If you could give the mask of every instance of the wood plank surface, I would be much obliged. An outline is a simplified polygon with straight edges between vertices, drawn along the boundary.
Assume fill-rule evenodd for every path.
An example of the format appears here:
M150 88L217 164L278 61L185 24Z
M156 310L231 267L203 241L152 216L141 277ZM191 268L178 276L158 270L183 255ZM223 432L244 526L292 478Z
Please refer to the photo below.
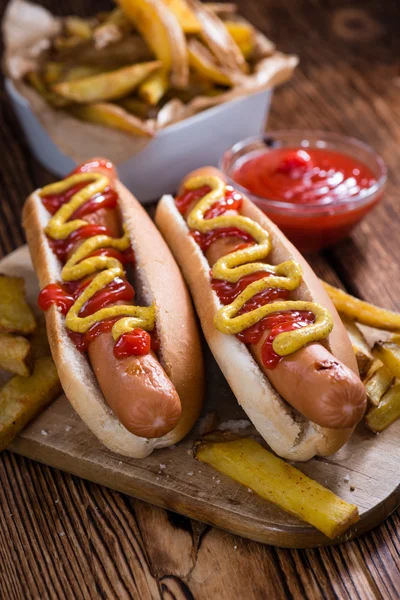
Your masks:
M398 512L370 534L337 547L307 550L276 549L240 538L201 524L6 452L0 458L0 599L47 598L166 598L224 599L337 598L397 598L400 585L400 521ZM399 309L400 282L399 205L396 192L400 183L398 164L400 157L399 93L400 7L395 0L354 2L341 0L239 0L240 11L275 40L281 50L300 54L301 64L293 80L275 93L269 124L271 128L311 127L347 133L371 143L384 157L391 171L385 201L371 214L348 241L312 260L315 271L332 282L339 281L362 297ZM0 148L0 251L3 256L24 242L19 222L21 205L25 196L35 187L53 179L32 159L1 87ZM108 2L88 0L63 0L56 2L40 2L60 14L87 14L108 6ZM1 0L2 11L7 2Z

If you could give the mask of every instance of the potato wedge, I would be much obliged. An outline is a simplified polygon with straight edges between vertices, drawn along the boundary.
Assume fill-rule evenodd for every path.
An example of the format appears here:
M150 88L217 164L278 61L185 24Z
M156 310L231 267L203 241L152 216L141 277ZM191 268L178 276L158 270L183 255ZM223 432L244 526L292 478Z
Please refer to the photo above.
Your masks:
M238 21L224 21L224 25L246 59L250 57L254 49L256 41L255 34L255 30L249 23Z
M185 34L190 34L195 35L201 33L201 28L200 24L195 15L186 2L186 0L162 0L162 1L176 17L183 30Z
M189 63L192 69L200 75L213 82L221 85L232 86L233 82L228 72L224 71L224 69L219 66L211 53L201 42L194 38L188 42Z
M99 48L90 43L83 44L79 48L65 49L56 53L55 60L65 63L67 67L82 65L91 65L100 67L102 71L118 68L122 65L141 63L154 60L154 56L144 39L140 35L133 33L122 39L118 42Z
M344 315L340 315L342 321L344 325L351 342L356 358L361 379L364 378L367 374L373 362L373 357L368 344L363 334L352 319L350 319Z
M50 61L45 63L43 67L43 80L46 85L50 85L55 83L61 79L63 74L65 70L65 66L62 62Z
M35 361L31 377L14 376L0 391L0 451L7 447L24 426L30 421L47 405L61 393L61 386L53 360L48 356Z
M111 103L94 103L96 104L84 105L71 108L70 112L82 120L98 124L115 129L121 130L136 136L145 137L152 137L154 134L154 128L142 121L142 120L127 112L121 107Z
M51 105L58 108L62 107L69 103L69 101L59 96L53 92L49 91L40 73L34 72L30 72L26 74L25 78L34 89Z
M64 72L61 77L61 81L66 82L73 81L85 78L90 77L104 73L104 68L96 66L90 65L76 65L64 69Z
M26 301L25 296L25 286L24 279L20 277L13 277L0 274L0 331L9 333L30 334L36 329L36 323L33 313Z
M394 343L400 344L400 333L398 334L393 334L391 338L391 341L396 342Z
M398 382L385 393L380 402L379 405L370 409L365 418L366 425L373 431L377 433L383 431L390 425L400 418L400 382Z
M43 357L50 356L51 352L47 335L45 320L43 314L39 319L37 323L37 327L34 333L30 337L30 341L32 352L32 357L35 362L38 359Z
M130 113L142 119L156 118L157 109L150 106L138 98L132 96L132 97L123 98L119 100L117 104Z
M67 35L72 37L77 38L84 40L90 40L92 37L92 29L89 23L84 19L77 16L67 16L63 21L64 29Z
M241 52L222 21L218 16L205 6L198 0L188 0L186 1L198 20L201 26L201 37L214 54L220 64L234 73L240 74L248 72L248 66Z
M359 323L380 329L391 331L395 331L400 330L400 314L392 311L381 308L369 303L356 298L342 290L330 285L326 282L322 281L323 286L330 297L337 310Z
M375 357L382 361L382 362L392 373L395 377L400 378L400 346L393 342L389 341L385 342L377 342L374 344L372 352Z
M268 451L251 438L244 438L233 441L220 443L202 442L195 449L195 458L202 462L210 465L219 471L250 489L263 498L277 505L284 510L309 523L321 531L327 536L332 539L342 534L351 525L359 519L357 507L342 500L332 492Z
M78 103L83 103L100 102L120 98L128 94L134 89L147 77L161 66L160 61L151 61L153 62L141 63L95 75L72 81L57 83L51 87L55 92L63 97Z
M30 375L31 371L31 346L28 340L21 336L4 333L0 335L0 369L3 369L12 373L26 377Z
M134 24L169 74L172 86L180 88L187 86L189 73L186 40L182 29L175 15L163 4L162 0L117 0L118 4L126 15Z
M163 69L156 71L142 83L140 85L138 89L138 94L141 99L149 105L154 106L161 100L167 91L169 85L167 72Z
M391 371L386 366L382 365L373 372L364 383L368 399L374 406L378 406L382 397L393 383L395 378Z

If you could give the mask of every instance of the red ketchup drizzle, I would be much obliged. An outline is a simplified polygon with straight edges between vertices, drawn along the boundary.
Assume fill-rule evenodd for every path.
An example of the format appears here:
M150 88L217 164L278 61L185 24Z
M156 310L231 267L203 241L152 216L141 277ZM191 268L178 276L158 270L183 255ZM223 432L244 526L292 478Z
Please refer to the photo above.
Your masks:
M65 316L75 301L74 297L67 292L60 284L50 284L41 290L38 299L38 305L43 311L47 311L53 304L56 305L60 312Z
M116 358L122 359L131 355L140 356L146 355L150 352L151 346L151 337L149 333L139 327L121 335L114 346L114 354Z
M73 304L94 277L83 280L66 282L62 285L58 284L49 284L39 294L38 303L41 309L45 311L54 303L63 315L67 314ZM78 315L85 318L101 309L119 302L129 302L133 300L135 293L134 289L125 279L118 278L97 292L85 304ZM145 355L152 349L156 353L159 349L159 340L156 332L151 336L144 330L137 328L131 332L122 335L114 346L114 355L118 358L124 358L131 355ZM49 239L49 243L53 251L62 263L66 262L70 253L78 242L96 235L107 235L111 237L112 233L104 226L88 223L72 233L64 240L57 240ZM71 215L70 220L80 219L101 209L113 209L117 206L118 194L109 185L103 192L94 195ZM115 318L103 320L95 324L84 334L68 331L69 336L73 341L79 351L86 352L90 343L101 334L110 332L113 326L122 316ZM62 205L67 203L73 195L85 187L89 182L83 182L73 186L61 194L50 194L41 198L43 204L50 214L54 215ZM116 177L112 163L104 159L95 159L75 169L72 173L101 172L112 178ZM132 247L123 253L111 248L102 248L93 252L90 256L108 256L118 259L122 264L135 263Z
M265 331L269 330L269 334L262 346L261 355L263 365L269 369L275 368L283 358L274 351L272 344L277 335L304 327L314 322L315 318L314 313L307 311L291 311L275 312L236 335L238 339L247 345L259 343ZM231 304L239 294L243 292L250 284L271 274L266 272L248 274L235 283L228 282L223 280L211 279L211 285L223 305ZM217 239L224 237L235 237L245 240L245 244L238 244L232 252L246 247L254 243L253 237L245 232L235 227L225 227L203 234L198 231L191 231L190 233L204 253ZM264 305L281 300L287 300L290 294L288 290L277 288L267 288L249 300L239 312L239 314L244 314ZM204 215L208 219L219 216L230 210L240 211L242 203L242 196L231 186L226 186L225 198L212 206ZM176 206L183 215L194 199L200 199L211 190L205 186L196 190L188 190L176 199ZM288 157L287 161L280 165L283 174L296 169L300 170L308 168L302 161Z

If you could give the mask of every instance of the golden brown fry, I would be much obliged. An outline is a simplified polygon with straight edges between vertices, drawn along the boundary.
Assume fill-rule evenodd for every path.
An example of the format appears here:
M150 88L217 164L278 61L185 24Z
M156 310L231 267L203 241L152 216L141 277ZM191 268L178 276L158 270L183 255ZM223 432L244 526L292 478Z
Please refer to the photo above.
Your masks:
M127 112L121 107L111 103L95 103L97 104L84 105L71 108L71 112L80 119L115 129L124 131L136 136L147 137L152 137L154 134L154 128L142 121L138 118Z
M68 82L61 82L54 85L52 89L61 96L78 103L83 103L100 102L120 98L128 94L161 65L160 61L154 61L146 63L142 63L120 68L116 70Z
M368 399L374 406L378 406L382 397L393 383L395 378L389 369L386 366L382 365L369 375L368 379L364 383Z
M201 37L214 54L221 66L237 74L248 72L248 66L245 59L224 24L217 15L207 8L198 0L187 0L188 5L192 10L197 18L201 26Z
M67 16L63 21L64 29L67 35L76 38L83 40L90 40L92 37L92 29L89 23L85 19L75 16Z
M380 329L391 331L395 331L400 330L400 314L395 312L378 307L374 305L358 299L331 285L326 282L322 281L323 286L333 302L338 311L353 319L357 322L362 324Z
M20 277L13 277L0 274L0 331L9 333L30 334L35 330L36 324L34 316L25 299L25 288L24 279Z
M138 94L143 101L152 106L156 106L168 90L168 77L166 72L163 68L151 74L143 83L141 83L138 89Z
M391 338L391 341L396 342L394 343L400 344L400 333L398 334L393 334Z
M120 99L117 104L130 113L142 119L156 118L157 109L151 107L147 104L141 100L135 97L129 97Z
M50 104L55 107L62 107L69 103L69 101L48 90L40 74L36 72L30 72L25 75L26 79L35 90Z
M256 40L255 35L255 30L249 23L240 21L224 21L224 24L233 39L240 49L243 55L246 59L250 57L254 49Z
M359 519L357 507L342 500L332 492L268 451L250 437L228 442L218 443L201 442L195 450L195 457L202 462L210 465L219 471L250 489L263 498L277 505L286 511L311 524L332 539L340 535Z
M156 57L162 62L163 66L170 75L171 84L177 88L187 87L189 73L186 40L183 31L175 15L163 4L162 0L116 0L125 14L134 24L153 51Z
M23 428L30 421L47 405L61 393L61 387L55 366L51 357L44 357L35 361L31 377L14 376L0 391L0 451L7 447L15 437Z
M95 46L96 48L101 49L120 40L130 32L133 28L132 23L127 18L121 9L117 7L106 16L102 23L93 30L93 35Z
M386 429L390 425L400 418L400 382L389 389L382 398L378 406L372 408L367 414L365 418L366 424L371 430L378 433Z
M91 65L78 65L76 66L72 66L65 68L63 76L60 78L62 82L66 81L68 82L90 77L104 73L104 69L100 67Z
M385 342L377 342L374 344L372 352L375 357L382 361L382 362L392 373L395 377L400 378L400 346L393 342L389 341Z
M98 49L93 43L85 43L76 48L65 48L57 51L54 60L65 63L66 66L89 65L99 66L103 71L117 68L123 65L139 63L154 60L154 56L143 38L137 34L131 34L117 42Z
M185 34L198 34L201 32L201 28L200 24L192 10L190 9L185 0L161 0L174 14L178 20Z
M52 61L48 61L50 62L45 63L43 67L43 79L45 84L50 85L55 83L61 79L63 74L65 70L65 66L63 63Z
M30 338L30 342L32 351L32 355L33 361L43 357L51 355L50 347L49 345L46 328L44 316L42 314L38 320L36 329L33 334Z
M28 340L21 336L4 333L0 334L0 368L10 372L16 374L26 377L30 375L31 369L31 346Z
M211 53L201 42L194 38L188 42L189 61L191 68L205 78L218 84L228 86L232 86L233 82L228 72L219 66Z
M344 315L340 315L348 335L352 344L353 350L355 354L358 366L360 377L364 378L368 372L373 362L373 358L368 344L363 334L352 319L350 319Z

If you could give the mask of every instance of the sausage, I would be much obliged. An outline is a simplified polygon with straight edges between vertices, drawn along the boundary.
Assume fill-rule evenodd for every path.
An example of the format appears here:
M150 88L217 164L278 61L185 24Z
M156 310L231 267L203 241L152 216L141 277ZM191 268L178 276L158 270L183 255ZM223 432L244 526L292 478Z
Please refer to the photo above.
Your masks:
M127 430L138 436L146 438L156 438L165 435L174 429L181 417L181 403L177 392L154 353L143 356L131 356L118 360L114 355L114 342L111 332L100 335L88 345L88 356L92 367L107 403ZM100 209L95 212L84 216L85 221L106 226L112 235L118 237L121 233L121 224L118 209ZM116 177L115 173L99 168L95 160L85 166L85 171L102 172L112 181ZM69 253L69 257L82 242L77 242Z
M309 344L291 355L284 357L274 369L267 369L263 364L261 358L261 349L269 334L266 330L258 343L248 345L249 350L257 362L262 372L269 380L280 395L292 406L308 419L323 427L335 429L346 429L354 426L361 420L366 408L366 396L363 384L354 372L335 358L325 347L318 343ZM216 239L204 252L211 268L218 259L233 251L243 240L234 236ZM186 220L196 201L187 208L184 215ZM239 214L238 211L229 210L224 214Z

